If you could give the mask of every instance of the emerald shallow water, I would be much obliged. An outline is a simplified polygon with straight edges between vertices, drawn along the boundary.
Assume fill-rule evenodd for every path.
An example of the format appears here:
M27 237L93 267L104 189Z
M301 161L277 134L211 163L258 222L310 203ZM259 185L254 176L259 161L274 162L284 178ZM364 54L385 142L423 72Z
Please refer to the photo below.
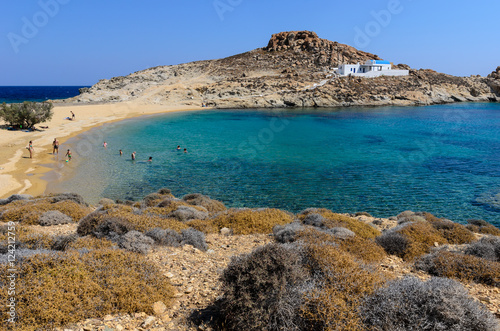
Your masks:
M487 220L500 226L500 104L481 103L419 107L349 108L326 110L235 110L174 113L128 120L96 128L69 141L62 149L71 148L75 158L69 163L62 162L56 171L62 179L49 184L48 192L77 192L93 203L103 198L136 200L163 187L169 187L177 197L198 191L233 207L274 207L296 212L308 207L324 207L339 212L365 211L380 217L395 215L404 210L425 211L460 222L473 218ZM137 150L137 160L133 163L129 154ZM177 145L188 149L188 153L175 151ZM123 149L124 155L119 157L118 150ZM153 162L145 162L151 155ZM106 140L108 148L101 146Z

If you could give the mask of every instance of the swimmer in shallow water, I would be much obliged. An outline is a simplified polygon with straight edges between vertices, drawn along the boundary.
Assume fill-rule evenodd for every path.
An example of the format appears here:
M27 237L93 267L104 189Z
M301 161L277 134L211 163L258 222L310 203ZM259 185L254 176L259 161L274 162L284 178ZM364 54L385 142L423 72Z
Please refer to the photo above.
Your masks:
M152 157L149 157L148 162L152 162Z
M67 161L71 160L72 156L72 154L70 150L71 149L68 149L66 155L65 155L68 159Z
M177 148L178 151L182 150L181 149L180 145L178 145Z
M123 154L122 150L120 149L119 151L119 155L122 156Z
M136 159L136 152L134 151L131 156L133 161L134 160Z

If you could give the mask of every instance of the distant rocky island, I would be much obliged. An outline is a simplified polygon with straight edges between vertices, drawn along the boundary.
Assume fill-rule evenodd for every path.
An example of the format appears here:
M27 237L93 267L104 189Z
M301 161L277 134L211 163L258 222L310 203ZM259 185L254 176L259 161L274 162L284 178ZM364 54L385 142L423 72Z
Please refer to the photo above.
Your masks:
M457 77L426 69L413 69L404 64L393 65L393 69L409 69L409 75L402 77L383 76L374 78L340 77L332 72L342 64L363 63L368 60L382 60L379 56L358 50L348 45L319 38L315 32L305 31L291 31L273 34L266 47L222 59L201 61L170 66L160 66L136 72L126 76L115 77L109 80L103 79L91 87L81 89L79 96L57 102L68 103L107 103L131 101L146 104L170 104L199 106L203 103L210 107L221 108L262 108L317 107L380 106L392 105L401 106L427 105L457 102L500 102L500 66L488 76Z

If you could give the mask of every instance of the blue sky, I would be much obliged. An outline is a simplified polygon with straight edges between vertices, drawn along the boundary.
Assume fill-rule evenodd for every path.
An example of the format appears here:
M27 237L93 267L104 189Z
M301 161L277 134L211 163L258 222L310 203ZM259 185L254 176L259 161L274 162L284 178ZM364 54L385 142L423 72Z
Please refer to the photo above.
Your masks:
M100 79L124 75L158 65L169 65L199 60L221 58L265 46L273 33L292 30L313 30L322 38L348 44L396 63L405 63L414 68L428 68L454 75L467 76L474 74L487 75L500 65L500 44L498 40L498 17L500 2L492 0L477 1L377 0L342 1L322 0L299 1L293 0L186 0L180 1L158 0L40 0L4 1L0 3L2 18L0 22L0 86L11 85L92 85Z

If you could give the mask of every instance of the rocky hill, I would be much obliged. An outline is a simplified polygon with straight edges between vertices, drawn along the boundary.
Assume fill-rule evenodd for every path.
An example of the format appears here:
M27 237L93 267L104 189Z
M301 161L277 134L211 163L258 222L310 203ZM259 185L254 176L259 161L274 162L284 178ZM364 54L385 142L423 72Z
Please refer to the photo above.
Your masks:
M80 96L61 101L67 103L101 103L131 101L146 104L170 104L199 106L203 103L216 108L295 107L328 107L366 105L372 106L393 105L423 105L469 101L500 101L500 79L499 68L489 76L456 77L425 69L415 70L401 63L395 67L410 70L410 75L405 77L382 77L376 78L338 77L332 74L333 68L342 63L352 63L363 62L369 59L381 59L377 55L364 52L347 45L319 38L314 32L304 31L274 33L266 47L222 59L195 62L171 66L160 66L133 73L129 75L100 81L90 88L82 89Z

